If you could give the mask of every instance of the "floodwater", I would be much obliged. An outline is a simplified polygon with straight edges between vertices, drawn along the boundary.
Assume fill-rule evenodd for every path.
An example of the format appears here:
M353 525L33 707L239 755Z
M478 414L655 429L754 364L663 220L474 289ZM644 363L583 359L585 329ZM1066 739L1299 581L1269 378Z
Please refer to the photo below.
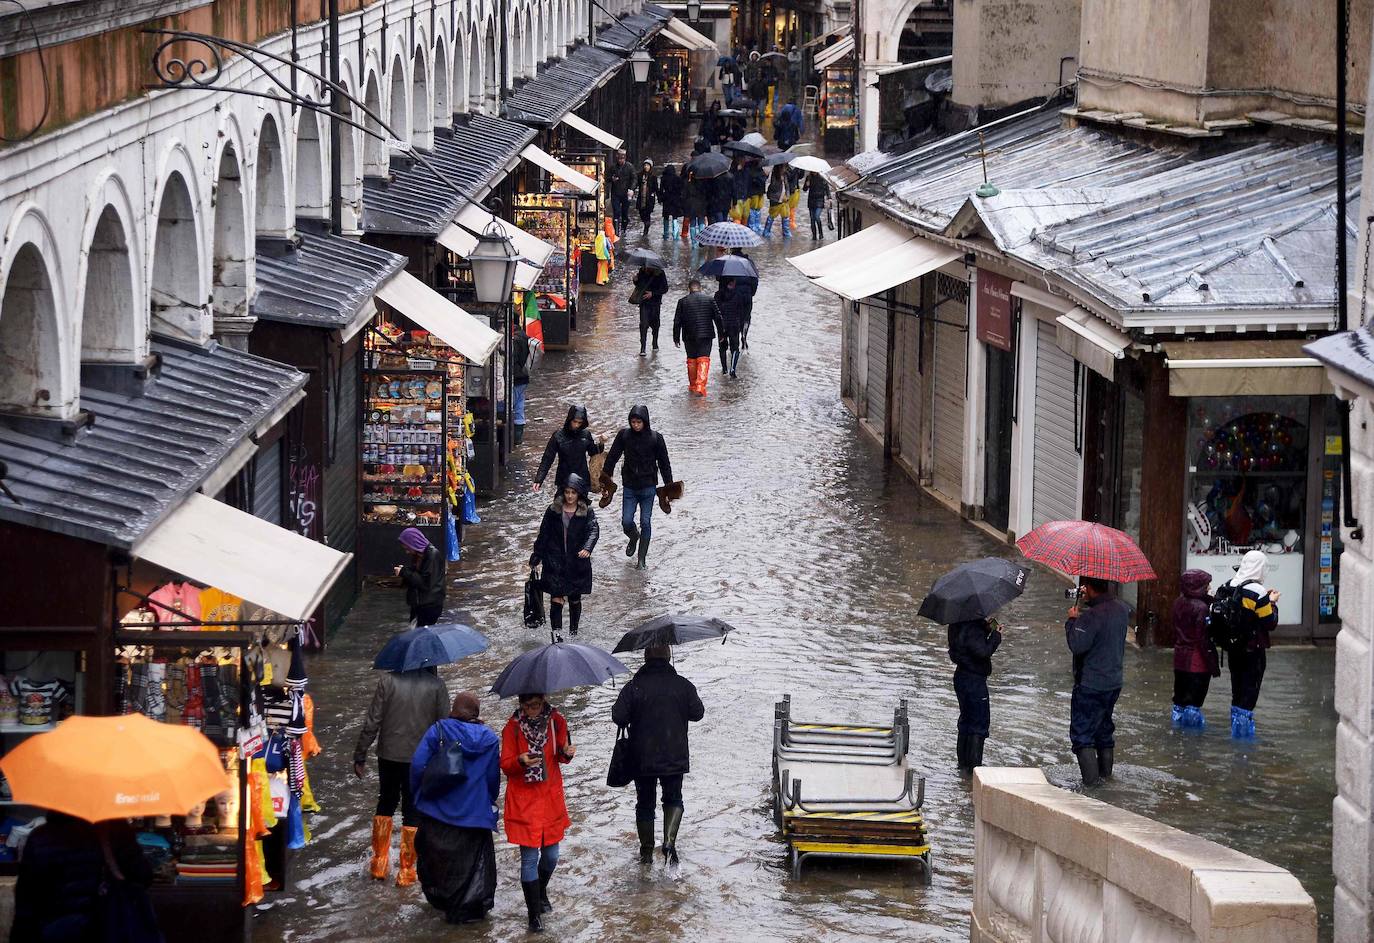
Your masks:
M451 689L485 690L508 659L549 639L520 622L529 547L547 499L529 491L542 446L571 403L586 403L594 431L612 437L633 403L647 403L687 494L668 518L656 512L649 570L637 572L623 553L617 502L599 514L602 536L579 640L611 648L624 630L659 613L683 611L720 616L740 629L726 644L697 644L676 651L676 668L699 686L707 717L694 726L678 867L637 864L632 789L609 789L604 781L615 730L608 715L617 691L610 685L556 695L580 751L565 773L572 825L550 893L557 911L546 920L547 940L800 940L966 940L973 879L973 819L968 782L953 769L956 709L943 629L915 617L919 601L936 576L961 559L1012 552L928 497L883 457L839 402L839 307L783 260L812 246L808 235L751 249L763 277L738 381L722 378L715 360L707 399L688 396L683 355L671 345L671 310L697 257L681 242L661 243L656 220L645 243L671 258L660 351L641 360L626 270L607 294L585 295L574 352L547 355L530 386L528 435L510 465L507 491L479 508L484 522L468 529L462 563L450 565L449 608L467 611L493 642L488 652L442 670ZM1258 741L1238 744L1229 738L1226 678L1217 680L1200 736L1169 729L1170 653L1129 649L1118 722L1116 779L1095 796L1290 868L1318 901L1324 938L1331 936L1330 811L1334 790L1334 670L1331 650L1275 649L1257 712ZM314 841L295 856L290 887L254 919L256 940L519 940L526 937L516 851L497 836L500 874L496 909L484 925L450 928L419 892L370 881L364 873L376 787L374 759L362 783L350 771L353 742L374 683L369 660L406 617L399 590L372 587L310 672L322 755L309 765L322 812L313 818ZM933 886L922 886L915 867L820 862L793 882L770 813L769 784L772 707L785 692L806 718L882 720L902 697L911 701L911 764L926 776L926 817L936 857ZM1037 570L1024 597L1002 612L1008 628L991 680L993 729L984 757L989 765L1044 767L1051 780L1073 789L1075 773L1067 739L1071 663L1063 641L1063 583ZM499 731L514 704L483 695L483 718Z

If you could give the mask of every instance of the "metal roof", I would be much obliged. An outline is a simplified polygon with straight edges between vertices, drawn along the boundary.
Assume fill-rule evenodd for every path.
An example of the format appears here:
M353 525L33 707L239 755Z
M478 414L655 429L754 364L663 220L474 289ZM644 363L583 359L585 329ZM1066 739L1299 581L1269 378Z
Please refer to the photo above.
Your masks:
M24 425L0 420L0 457L8 466L7 484L23 504L0 494L0 519L118 547L130 548L204 481L222 460L305 385L306 375L289 367L212 343L207 349L161 339L153 341L152 351L161 357L160 374L138 396L82 387L81 407L95 415L94 427L64 439L23 431Z
M456 115L452 128L436 130L433 150L425 156L464 193L462 198L420 162L395 161L390 179L364 178L364 230L374 233L436 236L469 200L479 199L533 139L536 133L525 125L480 113Z
M973 195L984 179L977 132L964 132L892 158L867 155L850 168L864 173L848 190L917 228L953 239L989 237L1003 253L1096 299L1115 312L1122 326L1155 331L1262 324L1301 330L1330 327L1334 307L1335 145L1325 140L1294 141L1251 136L1218 142L1151 144L1093 126L1069 127L1051 109L1009 118L984 128L988 179L1001 191L990 198ZM1352 148L1347 157L1352 208L1359 198L1359 152ZM1355 232L1351 227L1345 235L1353 251Z
M1310 343L1303 348L1307 353L1330 368L1353 379L1363 386L1374 388L1374 322L1357 329L1326 336Z
M596 46L627 56L654 37L673 16L671 11L647 2L639 12L630 14L603 27L596 37Z
M256 280L258 292L252 306L253 313L260 319L329 329L347 327L373 296L379 286L407 264L406 257L328 233L301 233L301 244L280 257L259 253L256 258Z
M554 125L566 114L584 103L601 82L624 64L625 59L616 53L584 44L561 60L547 68L504 101L502 105L503 114L506 118L541 127Z

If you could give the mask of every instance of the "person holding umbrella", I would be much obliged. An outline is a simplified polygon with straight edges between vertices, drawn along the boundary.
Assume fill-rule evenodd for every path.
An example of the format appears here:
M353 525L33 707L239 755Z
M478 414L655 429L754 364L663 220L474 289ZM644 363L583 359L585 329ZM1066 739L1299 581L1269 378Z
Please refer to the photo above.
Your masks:
M646 345L650 331L652 332L653 350L659 350L658 339L661 321L661 301L669 286L666 276L661 267L655 267L646 264L639 269L634 278L634 294L638 294L640 357L647 356ZM664 210L666 220L667 204L665 199Z
M550 621L555 632L561 631L564 603L569 607L571 635L577 635L582 611L582 597L592 591L592 574L591 555L599 537L599 526L587 499L589 482L582 475L574 473L569 475L559 497L545 511L530 559L530 567L542 566L542 585L550 595Z
M566 809L561 766L575 758L576 748L570 739L566 718L548 702L543 692L526 692L519 694L519 705L507 722L501 737L500 767L508 779L504 809L506 839L520 848L520 881L526 905L529 931L543 931L542 915L553 910L546 890L559 860L560 842L571 823Z
M829 198L830 187L820 174L813 171L807 174L804 185L806 191L812 238L817 241L822 241L824 237L823 217L825 208Z
M405 588L406 602L409 608L411 625L421 627L436 624L442 615L446 592L445 586L446 566L444 557L418 528L408 527L400 533L398 540L409 553L408 563L394 567L393 571Z
M745 350L749 350L748 335L752 320L752 303L759 286L759 277L750 257L741 247L735 246L728 251L730 255L745 260L754 271L752 275L743 275L736 278L737 289L740 295L742 324L741 329L741 347Z
M745 299L743 291L739 289L735 278L727 277L722 280L719 288L714 297L714 301L720 317L721 331L719 338L719 350L722 366L722 373L737 379L737 370L740 354L740 344L743 325Z
M585 405L571 405L568 410L563 427L552 434L547 444L536 473L533 489L537 494L540 490L556 457L558 462L555 478L555 486L560 491L564 488L570 476L574 474L580 475L583 481L589 481L588 457L604 450L604 439L594 439L588 427L589 421Z
M1074 683L1071 699L1070 739L1073 751L1078 760L1084 787L1091 787L1112 775L1114 756L1114 730L1113 711L1122 689L1125 641L1129 626L1130 606L1110 593L1110 584L1104 579L1085 577L1081 579L1078 602L1070 608L1065 625L1066 641L1073 656Z

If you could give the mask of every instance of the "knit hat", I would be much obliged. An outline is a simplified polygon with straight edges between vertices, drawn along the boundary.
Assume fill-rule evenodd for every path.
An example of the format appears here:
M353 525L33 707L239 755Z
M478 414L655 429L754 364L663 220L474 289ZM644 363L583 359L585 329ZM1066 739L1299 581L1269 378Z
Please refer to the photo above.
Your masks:
M416 553L422 553L430 546L430 542L421 531L413 527L409 527L402 531L398 539L403 546Z
M462 721L473 722L478 720L480 713L480 702L476 693L464 691L455 695L451 710L451 717Z

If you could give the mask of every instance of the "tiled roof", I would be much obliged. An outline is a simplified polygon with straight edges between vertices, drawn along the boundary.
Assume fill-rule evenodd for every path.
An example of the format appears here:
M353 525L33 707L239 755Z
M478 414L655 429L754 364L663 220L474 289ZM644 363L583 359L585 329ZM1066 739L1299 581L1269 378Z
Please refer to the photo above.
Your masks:
M324 328L337 328L349 325L372 297L380 285L407 264L404 256L327 233L302 233L300 247L280 256L259 253L256 260L256 281L258 292L253 303L253 313L260 319Z
M566 114L580 106L601 83L625 63L625 59L614 52L586 45L580 46L563 59L551 65L503 102L502 111L506 118L541 127L555 124Z

